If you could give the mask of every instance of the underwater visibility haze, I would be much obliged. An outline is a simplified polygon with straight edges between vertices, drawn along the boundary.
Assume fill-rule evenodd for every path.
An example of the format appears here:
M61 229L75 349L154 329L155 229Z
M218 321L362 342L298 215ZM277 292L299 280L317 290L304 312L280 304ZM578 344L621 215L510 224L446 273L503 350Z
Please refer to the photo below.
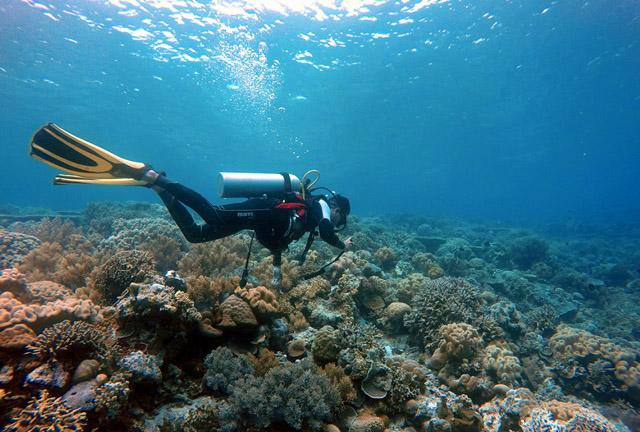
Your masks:
M640 429L640 0L4 0L0 2L0 197L0 429L12 431L34 430L423 432L628 432ZM341 193L259 208L268 198L244 203L218 197L218 172L303 174L318 169L319 185ZM101 179L132 178L149 186L51 185L57 171L39 161L63 155L68 183L93 176L86 157L114 164ZM240 206L227 214L174 182L193 188L214 204ZM195 220L176 201L207 207ZM268 223L239 222L269 213ZM306 232L318 237L305 252ZM101 147L87 146L65 131ZM129 161L113 160L102 148Z

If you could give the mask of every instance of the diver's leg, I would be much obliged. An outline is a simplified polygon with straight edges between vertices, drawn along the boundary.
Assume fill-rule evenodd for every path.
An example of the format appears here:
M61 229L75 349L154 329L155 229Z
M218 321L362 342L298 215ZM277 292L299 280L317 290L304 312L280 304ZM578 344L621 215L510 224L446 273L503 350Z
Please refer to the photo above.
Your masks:
M162 191L167 191L177 200L194 210L203 220L209 224L221 225L224 221L216 212L216 206L212 205L206 198L197 192L181 184L171 180L163 175L156 175L151 187L159 193ZM184 208L187 213L189 212Z

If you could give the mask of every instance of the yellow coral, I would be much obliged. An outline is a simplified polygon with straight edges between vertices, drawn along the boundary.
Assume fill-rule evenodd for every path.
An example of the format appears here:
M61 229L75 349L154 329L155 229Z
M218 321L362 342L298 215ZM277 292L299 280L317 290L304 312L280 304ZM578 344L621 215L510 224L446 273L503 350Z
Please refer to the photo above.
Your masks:
M38 397L32 399L28 406L22 410L4 430L8 432L39 431L45 432L64 431L68 432L77 431L82 431L86 425L86 415L78 410L71 410L58 398L49 397L48 392L44 389Z
M495 344L490 344L485 350L483 360L483 367L488 371L494 373L498 379L499 383L506 384L513 386L519 385L522 379L522 367L519 361L508 348Z
M477 330L471 325L464 323L452 323L440 327L439 332L441 339L438 346L431 359L431 366L437 369L441 369L449 360L458 361L474 357L482 345L482 339Z

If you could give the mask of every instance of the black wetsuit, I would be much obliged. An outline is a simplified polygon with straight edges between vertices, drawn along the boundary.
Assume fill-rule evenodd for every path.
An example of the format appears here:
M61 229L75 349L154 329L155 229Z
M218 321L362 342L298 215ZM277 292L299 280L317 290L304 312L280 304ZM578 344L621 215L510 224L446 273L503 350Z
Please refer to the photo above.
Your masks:
M158 193L186 239L192 243L200 243L225 237L245 229L255 230L257 240L274 254L275 260L280 261L281 252L285 250L291 242L297 240L306 232L311 232L317 228L323 241L343 250L345 246L335 233L330 218L330 209L324 197L311 197L306 202L306 214L302 217L298 216L295 209L274 207L283 200L275 198L252 198L240 203L224 205L213 205L207 199L197 192L161 175L153 184L163 189ZM204 220L205 224L197 224L186 207L191 208Z

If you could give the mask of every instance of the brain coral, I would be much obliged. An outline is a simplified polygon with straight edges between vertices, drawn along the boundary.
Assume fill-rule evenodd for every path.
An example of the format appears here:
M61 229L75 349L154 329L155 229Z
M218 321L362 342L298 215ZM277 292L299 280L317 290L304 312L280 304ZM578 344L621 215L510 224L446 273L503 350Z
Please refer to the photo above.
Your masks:
M617 428L604 417L598 413L576 404L556 401L546 402L532 409L528 416L524 417L521 421L521 427L523 432L539 432L543 431L556 432L616 432Z
M482 312L480 299L477 289L462 278L443 277L435 280L425 280L414 299L411 312L405 316L405 325L412 335L416 343L426 348L435 349L439 341L439 330L442 325L457 322L474 324L482 318Z
M280 307L276 295L269 289L263 286L257 286L259 287L237 288L234 293L247 301L248 301L255 315L262 320L268 320L275 317L280 311Z
M230 295L225 301L221 303L219 309L220 318L218 325L220 328L232 330L232 329L251 328L258 325L256 318L250 306L243 300L234 295Z
M7 425L5 431L10 432L36 431L49 432L65 431L69 432L76 431L82 431L86 425L86 415L78 410L71 410L58 398L49 397L47 391L43 390L39 397L34 398L13 420L11 424Z

